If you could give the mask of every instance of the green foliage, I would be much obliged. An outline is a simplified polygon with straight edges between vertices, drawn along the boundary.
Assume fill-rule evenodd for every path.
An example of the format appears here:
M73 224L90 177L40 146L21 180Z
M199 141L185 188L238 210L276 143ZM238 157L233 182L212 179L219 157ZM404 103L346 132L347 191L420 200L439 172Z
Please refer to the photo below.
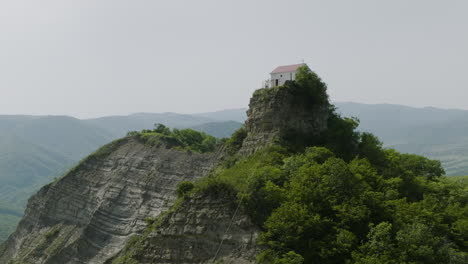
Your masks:
M44 236L46 239L50 239L53 238L59 234L60 230L57 228L55 228L45 233Z
M155 129L154 127L153 132L165 135L170 135L171 133L171 132L170 128L167 127L162 124L155 124Z
M339 115L332 109L328 120L328 127L319 140L319 145L323 146L331 150L339 156L346 160L350 160L357 155L358 147L360 136L356 129L359 124L359 120L355 118L343 118Z
M358 116L361 121L359 130L364 131L368 131L378 136L385 144L385 146L394 148L398 151L404 153L410 153L427 156L432 159L436 159L441 161L446 172L449 176L462 175L468 175L468 134L465 132L468 130L467 111L430 108L415 108L398 105L391 105L387 104L373 105L354 103L335 103L341 113L346 116Z
M229 153L233 154L239 150L242 146L242 144L244 140L247 136L247 132L244 125L242 127L235 131L231 137L225 143L225 145Z
M316 73L312 72L309 67L303 66L298 69L295 79L295 82L288 84L291 85L297 85L295 91L301 94L303 96L296 97L300 100L307 100L304 104L311 105L329 105L329 100L327 92L327 86Z
M267 249L257 257L260 263L463 263L467 261L468 243L468 193L465 186L445 178L440 163L415 155L402 154L392 150L383 149L380 141L372 135L364 133L356 137L356 154L350 161L324 147L311 147L300 153L292 153L278 146L266 148L217 171L211 176L195 184L195 192L215 191L236 191L251 219L263 230L259 242Z
M311 108L317 106L330 106L327 90L327 86L316 73L312 72L307 66L302 66L297 71L295 81L288 81L282 86L275 86L275 87L259 89L254 92L253 96L262 101L270 100L282 89L287 88L295 94L294 98L296 101L291 103Z
M176 192L178 197L184 197L188 194L194 189L194 185L192 182L188 181L184 181L180 183L179 183L177 187Z
M358 147L358 154L360 157L364 157L368 159L375 167L380 168L385 167L386 163L386 159L385 154L382 148L383 144L377 137L370 133L362 133Z
M171 129L161 124L156 124L154 130L143 130L140 132L133 131L128 133L127 136L136 137L145 143L152 146L156 146L164 143L166 146L183 150L202 153L213 152L217 146L218 140L212 136L190 129Z
M334 106L330 104L327 92L327 85L319 78L317 74L311 71L306 65L298 69L295 81L287 81L284 86L267 89L261 89L257 94L266 98L270 97L280 89L287 88L294 94L294 100L293 104L303 106L301 107L312 109L316 108L325 110L328 117L326 130L319 135L309 134L311 135L305 135L295 131L290 131L283 136L281 144L292 151L303 151L305 147L314 146L322 146L327 148L334 152L337 156L347 161L351 160L358 155L359 145L362 139L364 143L369 139L368 134L362 136L356 130L360 121L356 118L341 117Z
M466 222L459 220L467 217L466 205L468 200L461 190L450 192L455 187L439 177L445 174L439 162L415 155L404 154L382 148L382 144L373 134L356 132L359 121L354 118L342 118L331 105L328 130L322 135L312 139L297 137L281 142L283 147L274 146L258 152L245 159L235 160L209 178L207 182L232 186L242 200L245 208L255 223L264 230L260 238L261 243L268 248L257 259L262 263L302 263L398 263L449 263L455 259L465 260L466 244ZM290 148L292 144L324 146L307 148L301 153L290 152L301 148ZM446 206L440 206L437 201L448 196L447 202L457 207L445 212ZM293 261L296 254L300 257ZM285 85L297 85L292 82ZM202 191L208 188L196 188Z
M286 253L281 255L282 256L278 256L277 253L271 250L267 250L263 252L257 257L257 262L263 263L264 262L275 264L300 264L304 263L304 258L300 255L292 251Z

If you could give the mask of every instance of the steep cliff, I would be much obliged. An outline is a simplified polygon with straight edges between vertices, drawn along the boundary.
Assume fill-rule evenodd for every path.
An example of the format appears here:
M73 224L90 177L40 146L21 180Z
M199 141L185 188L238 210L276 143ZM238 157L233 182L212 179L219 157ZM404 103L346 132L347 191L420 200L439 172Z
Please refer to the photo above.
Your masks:
M0 263L74 263L209 263L217 255L216 260L225 260L229 263L252 263L258 253L256 240L259 230L239 205L235 195L219 193L204 193L189 197L174 206L177 199L176 186L184 180L195 181L206 176L221 164L231 151L221 145L215 152L202 154L183 150L163 142L154 145L146 144L133 135L111 143L89 157L61 179L44 187L30 199L25 215L15 232L0 251ZM329 103L311 104L314 99L291 83L281 87L258 90L251 99L245 128L246 134L237 147L237 155L242 158L276 142L292 138L317 136L327 129Z
M219 153L200 154L169 149L164 145L158 146L148 146L131 137L114 142L87 159L63 178L56 182L44 187L30 199L26 212L16 231L7 241L7 246L0 259L1 264L13 259L21 263L102 263L110 256L119 251L130 237L145 228L144 218L157 216L171 206L175 199L174 191L178 183L184 180L194 180L207 174L218 161Z
M258 229L243 211L236 202L236 198L228 193L212 192L187 198L171 212L163 216L147 228L143 235L135 237L120 254L108 262L114 264L139 263L145 264L156 263L210 263L217 261L224 263L253 263L258 252L256 242L258 234Z
M303 93L292 83L287 83L285 86L260 89L255 92L249 103L249 109L247 113L248 118L245 124L247 135L242 145L240 152L245 155L250 154L261 148L271 144L291 137L304 138L318 135L327 129L327 124L329 109L327 104L311 104L311 100L310 95Z

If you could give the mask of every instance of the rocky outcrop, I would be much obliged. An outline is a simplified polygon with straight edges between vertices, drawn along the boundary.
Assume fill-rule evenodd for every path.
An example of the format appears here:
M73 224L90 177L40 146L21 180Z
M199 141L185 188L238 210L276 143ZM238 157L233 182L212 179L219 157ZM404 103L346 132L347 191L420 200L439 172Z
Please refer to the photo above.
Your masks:
M122 264L139 263L143 264L160 263L164 264L181 263L214 263L235 263L242 264L253 263L258 252L256 240L258 235L258 229L251 221L239 206L236 197L225 194L208 193L185 199L181 205L173 212L167 215L159 226L155 228L128 247L112 261L107 263Z
M130 237L141 232L146 226L144 219L157 216L171 206L176 198L175 189L178 183L184 180L195 180L206 175L218 162L221 153L201 154L174 150L161 146L148 146L133 138L125 138L104 148L105 153L88 159L60 180L43 188L30 199L26 212L16 231L8 240L6 249L0 258L0 263L7 263L14 258L22 263L102 263L111 256L121 250Z
M257 252L256 243L258 229L241 210L237 214L236 199L228 195L207 193L186 199L181 205L174 209L176 185L185 180L194 181L207 175L220 164L226 154L222 147L214 153L203 154L173 149L163 142L157 146L146 144L134 137L127 137L106 146L80 164L61 179L44 187L30 199L25 215L14 234L10 236L5 246L0 247L0 263L69 264L102 263L210 263L217 254L216 262L223 260L227 263L252 263ZM257 90L251 100L245 129L247 135L240 138L234 149L241 156L246 156L277 141L293 137L313 137L326 130L329 110L327 105L315 105L302 93L287 83L285 86ZM157 228L148 230L148 219L164 219ZM131 245L144 236L136 248ZM230 147L225 150L233 155Z
M328 112L328 105L312 105L306 95L297 92L296 87L288 85L277 87L260 89L255 92L249 103L249 109L247 113L248 118L246 122L246 126L247 136L243 143L240 153L245 155L250 154L261 148L282 140L288 137L307 137L316 136L327 129Z

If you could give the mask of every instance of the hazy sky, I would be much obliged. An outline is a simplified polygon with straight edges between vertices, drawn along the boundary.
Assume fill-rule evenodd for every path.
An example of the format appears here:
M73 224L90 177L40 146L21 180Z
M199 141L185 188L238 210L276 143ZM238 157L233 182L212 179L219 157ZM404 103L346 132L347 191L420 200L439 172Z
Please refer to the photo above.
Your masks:
M246 107L251 94L277 65L301 63L302 59L327 82L332 100L371 103L386 103L468 109L468 1L464 0L365 0L320 1L268 0L189 0L183 1L131 0L0 0L0 114L49 114L88 117L139 112L174 112L189 113Z

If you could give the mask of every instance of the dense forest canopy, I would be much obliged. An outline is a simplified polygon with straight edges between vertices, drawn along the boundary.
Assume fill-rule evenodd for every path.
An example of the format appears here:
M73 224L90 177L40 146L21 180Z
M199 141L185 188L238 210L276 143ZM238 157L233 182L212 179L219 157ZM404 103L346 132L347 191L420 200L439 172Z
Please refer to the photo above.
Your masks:
M214 174L195 184L193 190L184 183L184 197L188 191L197 192L227 190L235 193L247 212L262 230L260 241L264 249L257 259L261 263L463 263L468 263L468 187L459 182L447 180L440 163L420 156L400 153L392 149L384 149L381 142L372 134L357 132L358 119L342 118L329 103L325 85L316 74L303 67L299 73L297 81L284 84L295 86L299 92L308 94L313 98L312 103L329 105L329 128L318 138L285 138L279 143L245 158L234 155ZM244 127L226 142L231 149L240 144L246 133Z
M384 263L388 264L413 263L468 263L468 186L465 179L450 180L445 177L440 162L420 156L400 153L392 149L385 149L373 134L357 132L358 118L342 118L328 101L326 86L315 73L303 67L298 74L296 82L287 82L284 87L293 87L300 96L313 104L326 105L329 112L328 129L318 136L297 138L285 136L275 144L246 157L236 154L248 132L244 126L230 138L223 141L230 156L221 166L210 175L197 182L182 182L177 189L179 200L171 210L175 212L184 199L193 195L213 193L228 193L234 196L261 231L259 241L262 250L257 259L257 263L288 264L315 263L356 263L367 264ZM136 263L134 257L145 240L145 235L134 239L114 263ZM148 233L156 229L164 216L149 221Z

